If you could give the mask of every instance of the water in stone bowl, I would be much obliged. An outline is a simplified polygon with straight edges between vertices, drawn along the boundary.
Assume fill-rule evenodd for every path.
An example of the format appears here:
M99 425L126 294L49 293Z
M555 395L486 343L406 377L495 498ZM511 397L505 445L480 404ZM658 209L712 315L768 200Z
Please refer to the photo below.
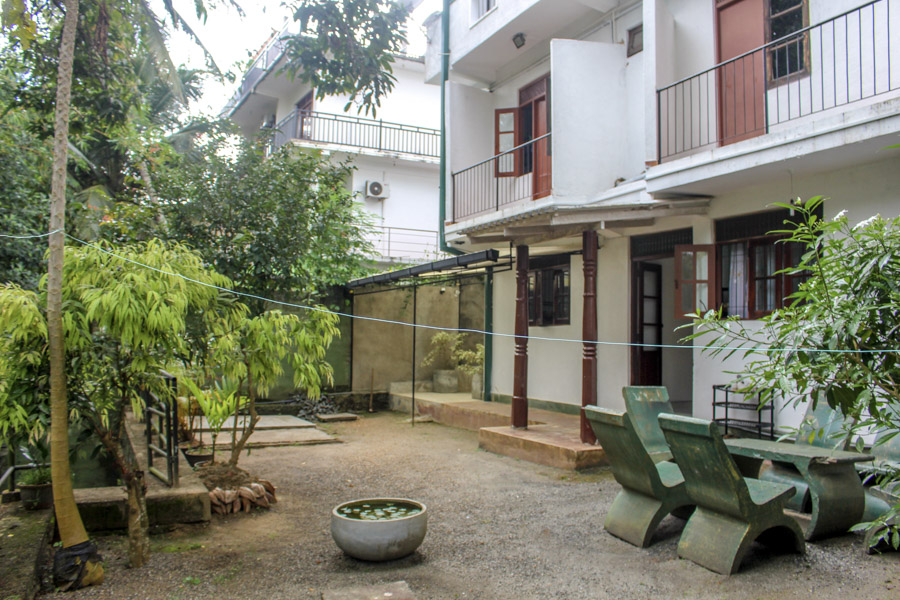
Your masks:
M348 555L362 560L375 561L393 560L413 553L423 541L427 530L427 511L425 505L414 500L393 498L373 498L350 501L337 506L332 510L331 525L332 535L337 545Z

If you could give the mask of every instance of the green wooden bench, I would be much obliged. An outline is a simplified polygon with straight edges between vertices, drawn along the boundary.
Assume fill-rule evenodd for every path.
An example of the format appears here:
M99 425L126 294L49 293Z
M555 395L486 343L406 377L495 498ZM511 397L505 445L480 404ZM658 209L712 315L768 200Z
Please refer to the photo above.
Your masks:
M900 482L883 484L878 480L879 476L900 471L900 433L892 436L890 429L882 429L876 435L875 442L871 449L871 454L874 458L873 463L869 464L860 463L857 468L867 484L864 513L861 521L866 522L872 521L885 513L895 504L900 501ZM871 537L871 533L866 537Z
M785 502L794 492L792 486L746 478L740 474L714 422L674 415L660 415L659 422L675 460L684 475L687 491L696 508L685 527L678 545L678 555L721 574L731 574L737 571L743 558L753 542L757 540L772 547L805 552L803 535L797 523L783 512Z
M667 388L663 386L625 386L622 391L626 407L626 411L630 416L636 432L648 453L654 462L667 461L673 457L658 422L658 415L663 414L675 414L668 396Z
M593 406L585 406L585 414L610 463L615 479L623 488L616 497L607 514L604 527L612 534L638 547L648 547L653 534L664 517L673 512L685 518L693 508L693 503L687 495L683 477L678 467L672 462L654 463L639 439L629 415Z

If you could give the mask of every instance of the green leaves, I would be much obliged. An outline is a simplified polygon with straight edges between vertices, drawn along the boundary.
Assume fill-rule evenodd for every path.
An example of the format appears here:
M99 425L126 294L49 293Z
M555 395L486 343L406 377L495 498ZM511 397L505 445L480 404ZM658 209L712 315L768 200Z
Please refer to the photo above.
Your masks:
M394 0L299 0L293 19L300 24L300 33L284 38L288 62L284 69L291 75L315 89L317 99L333 96L348 95L350 100L345 107L346 112L354 102L358 105L358 111L375 115L382 98L391 91L396 80L392 73L393 56L402 53L406 43L405 24L408 13L406 8Z

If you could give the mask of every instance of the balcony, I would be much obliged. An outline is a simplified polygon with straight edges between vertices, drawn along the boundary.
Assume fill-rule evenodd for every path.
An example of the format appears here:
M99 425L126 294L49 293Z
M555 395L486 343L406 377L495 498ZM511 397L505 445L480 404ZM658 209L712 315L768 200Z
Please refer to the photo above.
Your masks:
M439 158L440 146L440 132L435 129L420 127L343 115L297 110L290 114L277 124L271 147L273 151L292 140L391 154L434 159Z
M436 260L444 256L439 248L438 231L430 230L383 226L374 228L367 240L373 245L374 251L379 261L390 263L421 263Z
M223 110L223 114L229 115L249 96L256 86L265 76L269 71L281 58L287 44L281 39L297 27L292 23L288 23L278 34L273 35L258 53L255 59L245 74L240 86L229 100Z
M533 200L550 195L552 186L552 160L550 154L551 132L530 141L452 174L453 192L453 221L456 222L485 213L493 212L522 201Z
M824 132L827 127L849 127L852 122L846 115L857 108L864 109L900 88L900 42L892 39L891 29L900 14L900 0L875 0L857 8L803 29L672 84L657 91L658 161L663 164L704 150L718 148L769 134L778 134L785 144L794 137L811 134L815 127Z

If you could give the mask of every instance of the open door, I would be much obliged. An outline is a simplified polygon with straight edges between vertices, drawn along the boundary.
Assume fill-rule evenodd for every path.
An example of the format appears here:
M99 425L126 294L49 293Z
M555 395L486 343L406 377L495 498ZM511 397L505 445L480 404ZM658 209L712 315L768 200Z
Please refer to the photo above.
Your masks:
M717 83L719 92L718 105L718 128L720 145L727 145L766 133L766 56L764 51L747 53L765 44L765 0L717 0L716 6L717 20L717 47L719 63L741 57L718 68Z
M635 345L632 350L632 385L662 385L662 350L659 346L662 342L663 329L662 314L662 270L660 265L647 262L636 262L633 268L633 294L634 302L632 336L632 341Z

